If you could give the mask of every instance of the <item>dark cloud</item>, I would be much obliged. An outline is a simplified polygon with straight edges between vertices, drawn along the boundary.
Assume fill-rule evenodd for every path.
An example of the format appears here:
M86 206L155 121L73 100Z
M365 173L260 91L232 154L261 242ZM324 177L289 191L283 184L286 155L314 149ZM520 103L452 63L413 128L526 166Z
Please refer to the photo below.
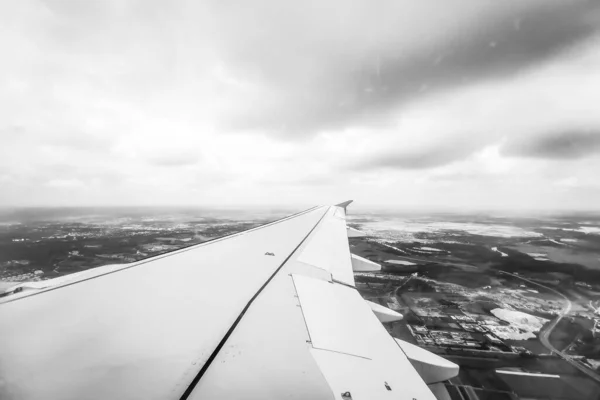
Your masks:
M339 128L359 124L370 125L385 118L396 105L428 92L441 90L470 81L517 73L528 66L539 63L597 32L600 25L600 2L572 2L543 4L527 9L514 7L514 12L505 10L493 19L487 18L476 28L449 31L447 40L430 45L425 37L420 47L402 45L402 37L410 33L403 27L401 19L379 17L384 28L378 28L372 13L367 12L363 20L354 18L346 29L361 31L366 37L375 29L370 46L362 46L366 40L351 42L352 36L345 37L333 29L324 28L319 22L322 18L336 20L327 11L310 26L310 18L294 15L294 23L287 25L288 15L271 15L259 7L253 12L235 16L236 30L244 39L235 38L235 45L229 42L223 43L224 58L232 63L234 70L261 83L265 90L261 101L241 107L228 116L224 125L231 129L267 130L279 135L302 136L320 129ZM403 12L388 4L380 7L381 14ZM259 30L249 28L248 19L256 26Z
M508 144L503 148L502 153L506 155L524 157L550 159L577 159L587 157L600 152L600 132L597 131L585 130L578 131L570 130L534 137L528 140Z
M219 112L210 113L220 131L256 131L286 137L304 137L322 129L336 129L351 126L384 124L397 105L428 93L486 78L511 74L547 58L596 32L600 24L600 3L596 1L564 0L492 1L478 0L412 1L394 0L348 2L337 0L284 3L278 0L255 0L251 8L230 2L174 2L146 1L90 3L66 0L44 2L51 16L35 34L36 48L51 49L52 56L33 62L27 58L26 65L35 69L37 89L48 86L50 103L56 102L54 92L62 82L78 82L98 88L98 95L116 95L138 106L147 102L158 115L170 106L170 94L183 114L197 113L205 102L216 104ZM222 67L230 76L230 82L217 83L216 70Z
M394 169L401 169L412 170L427 169L442 166L464 158L476 150L476 146L462 143L448 143L418 150L411 150L409 151L401 149L370 154L368 158L360 160L353 165L353 169L359 170Z
M476 34L458 39L456 43L449 44L447 48L432 49L409 60L398 58L388 57L382 61L379 73L374 73L372 68L366 69L360 77L364 86L373 88L373 92L366 92L356 111L363 109L368 113L374 110L387 111L389 107L426 92L436 91L481 79L514 74L533 64L542 62L546 59L599 31L600 21L600 3L585 3L565 4L559 7L532 10L524 15L507 17L498 20L486 27Z

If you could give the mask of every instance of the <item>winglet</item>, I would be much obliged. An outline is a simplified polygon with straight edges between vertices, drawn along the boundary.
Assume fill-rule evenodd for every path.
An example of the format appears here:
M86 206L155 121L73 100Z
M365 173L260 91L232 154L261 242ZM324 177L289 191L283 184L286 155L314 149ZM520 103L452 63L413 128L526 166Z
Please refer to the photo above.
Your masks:
M353 202L353 200L349 200L347 201L346 201L342 203L336 204L335 206L344 208L345 212L346 211L346 207Z

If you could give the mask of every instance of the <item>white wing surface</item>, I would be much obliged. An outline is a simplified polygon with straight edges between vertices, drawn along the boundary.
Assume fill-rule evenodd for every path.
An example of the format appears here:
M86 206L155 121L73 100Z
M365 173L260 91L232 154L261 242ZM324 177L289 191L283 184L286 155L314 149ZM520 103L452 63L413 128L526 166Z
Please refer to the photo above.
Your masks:
M345 204L317 207L261 227L124 266L101 267L68 279L62 279L50 286L38 285L0 299L0 399L11 399L391 399L426 400L435 398L398 345L383 327L355 289L345 221Z

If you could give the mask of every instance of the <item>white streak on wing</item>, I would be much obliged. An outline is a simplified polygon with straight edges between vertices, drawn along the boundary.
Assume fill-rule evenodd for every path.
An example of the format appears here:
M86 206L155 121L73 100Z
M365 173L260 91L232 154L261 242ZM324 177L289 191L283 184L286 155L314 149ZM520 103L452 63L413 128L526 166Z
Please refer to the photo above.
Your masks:
M369 260L354 254L351 254L351 260L353 271L356 272L381 271L381 265L373 262Z
M365 301L369 306L377 318L382 322L392 322L399 321L403 319L403 315L395 311L376 303L366 300Z
M351 227L347 227L347 234L348 238L359 238L366 237L366 235L365 233L361 231Z
M420 347L399 339L395 339L398 344L402 349L424 381L428 384L444 381L452 378L458 375L460 366Z

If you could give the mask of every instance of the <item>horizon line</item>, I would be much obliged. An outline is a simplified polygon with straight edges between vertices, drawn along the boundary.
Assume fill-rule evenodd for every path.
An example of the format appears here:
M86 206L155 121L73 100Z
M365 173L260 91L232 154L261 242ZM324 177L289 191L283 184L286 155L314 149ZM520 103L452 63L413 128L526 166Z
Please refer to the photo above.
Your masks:
M349 207L349 214L356 212L362 213L367 212L380 212L384 213L395 212L444 214L442 213L457 214L492 213L547 215L552 214L600 214L600 209L554 208L511 208L489 207L473 207L469 208L459 207L424 206L396 206L355 203ZM299 204L217 204L159 204L155 205L143 204L128 204L88 205L83 204L79 205L0 205L0 210L4 211L8 210L13 211L22 210L45 209L118 209L185 209L226 210L235 211L247 209L252 210L267 210L296 211L300 208L309 208L315 205Z

